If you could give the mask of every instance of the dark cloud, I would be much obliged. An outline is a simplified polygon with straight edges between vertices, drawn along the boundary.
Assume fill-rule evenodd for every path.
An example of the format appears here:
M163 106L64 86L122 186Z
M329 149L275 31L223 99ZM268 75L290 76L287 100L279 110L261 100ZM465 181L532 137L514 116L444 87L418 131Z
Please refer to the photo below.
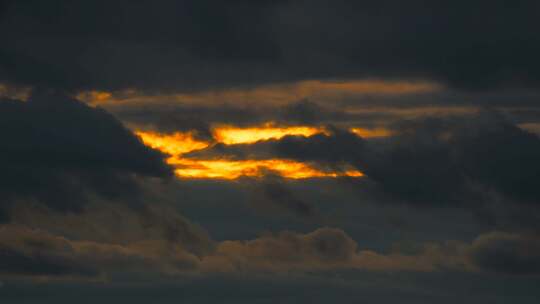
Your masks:
M28 256L21 252L18 252L8 248L0 248L0 255L1 259L0 266L0 273L12 275L55 276L95 276L98 274L95 270L76 263L67 258L59 256L43 254L38 254L34 256Z
M338 129L330 129L330 134L318 134L310 137L288 136L278 140L270 140L253 144L227 145L220 144L187 155L191 157L202 157L259 158L280 157L315 163L323 169L342 170L350 164L363 172L386 192L400 199L431 204L462 204L466 201L482 200L482 192L493 190L509 198L536 204L540 198L538 190L538 172L540 172L540 137L518 127L499 113L487 111L472 114L402 121L391 126L394 134L390 137L365 139L347 131Z
M10 275L46 277L70 277L93 278L117 272L143 272L174 273L180 271L188 271L196 267L198 259L181 247L162 240L144 240L127 245L103 243L88 241L75 241L40 230L27 228L22 226L2 225L0 231L0 276Z
M281 177L269 175L262 180L258 180L252 181L253 192L252 205L256 208L267 211L276 211L302 219L315 219L318 215L318 211L316 207L299 197L287 184Z
M276 142L275 149L278 155L310 161L314 161L325 162L329 164L349 163L352 157L361 157L365 149L365 141L361 138L350 132L338 129L333 129L330 135L322 134L317 134L308 138L300 136L287 136Z
M27 102L4 100L0 102L0 132L3 139L0 145L0 163L2 168L0 193L4 202L20 199L35 199L56 210L65 211L78 211L91 194L113 199L124 198L133 198L139 194L136 176L163 177L171 176L171 171L163 162L163 155L144 146L136 137L111 115L99 108L91 108L75 100L70 99L60 94L37 92Z
M214 245L213 241L203 229L195 225L182 216L170 210L163 210L156 208L146 207L139 215L142 226L145 230L157 229L159 238L164 240L171 244L176 244L181 245L183 249L196 255L200 255L207 254L213 250Z
M146 88L157 87L161 83L190 89L196 87L220 84L226 77L243 78L239 75L230 75L231 64L240 63L264 64L273 60L278 50L264 21L268 19L264 9L270 6L262 2L254 3L243 1L235 1L229 4L209 1L162 1L156 5L154 1L145 1L136 5L126 2L111 3L106 1L100 1L89 4L75 4L67 2L59 2L54 5L44 5L36 0L24 3L10 2L5 6L2 23L13 30L4 33L10 36L10 47L3 48L1 76L10 81L66 88L95 87L126 87L152 83ZM206 65L216 73L223 67L228 71L212 80L207 73L200 70L201 65ZM45 48L37 54L26 47L37 43ZM22 45L13 40L17 37L24 37ZM132 63L145 56L146 62ZM178 74L178 69L185 69L185 73ZM55 43L42 42L51 38ZM115 58L119 53L124 53L121 57ZM102 22L96 22L98 15Z
M470 254L473 261L477 266L486 271L506 274L523 275L536 275L540 274L540 240L534 236L519 235L500 232L495 232L478 237L472 244Z
M2 258L0 264L0 274L43 276L93 276L97 275L97 271L88 265L75 261L70 254L73 253L73 249L67 240L41 232L32 232L24 229L2 226L0 229L0 255Z
M389 128L393 124L398 123L403 120L412 120L422 118L437 118L455 115L471 114L487 107L506 114L508 119L519 124L540 122L540 114L535 106L540 98L540 93L533 90L496 90L488 92L466 92L454 90L444 90L436 92L412 94L375 94L361 93L348 95L342 91L320 97L317 93L306 94L306 98L298 100L293 89L277 86L271 90L286 95L277 105L263 93L250 95L250 89L235 93L239 96L227 96L226 91L215 92L215 95L202 93L182 97L174 96L145 95L135 96L132 100L121 96L113 97L107 102L102 103L103 107L124 122L137 129L152 129L167 133L179 131L195 131L198 135L209 139L213 125L228 124L240 127L247 127L271 122L279 126L296 125L310 125L315 126L332 125L344 128L357 127L371 129ZM247 98L244 94L252 97Z
M357 244L347 235L343 231L330 229L320 229L306 236L309 245L315 254L317 256L323 260L347 260L351 258L356 250Z
M288 104L280 108L274 120L278 121L298 123L299 124L306 124L310 125L325 124L332 122L347 120L352 120L353 117L342 111L335 109L324 107L317 103L306 99L304 99L299 101Z
M540 79L537 56L540 45L535 29L538 25L538 2L525 0L513 6L503 1L470 3L459 1L428 3L424 1L387 1L352 3L345 1L299 1L230 1L225 4L218 1L143 1L136 4L123 1L94 1L90 3L76 3L61 1L46 5L39 1L4 1L1 18L3 44L0 53L0 79L10 82L66 88L115 88L138 87L149 90L156 89L188 90L212 87L232 86L303 79L380 77L397 78L427 78L441 81L456 87L468 89L490 89L502 86L535 87Z
M186 153L184 156L197 159L214 159L225 158L233 160L250 159L267 159L275 157L275 154L273 150L276 141L270 140L272 141L260 141L254 144L236 144L228 145L221 143L214 144L207 148Z
M292 125L313 125L318 126L331 123L358 122L359 118L357 115L351 115L339 110L322 106L314 102L307 100L294 101L282 106L244 106L234 105L234 99L231 103L215 105L193 105L170 102L172 103L146 102L142 104L115 104L105 105L106 109L112 113L120 120L137 128L151 128L168 133L183 131L195 131L198 136L208 138L212 136L212 127L216 125L233 125L241 127L245 127L272 122L279 126ZM360 118L366 119L366 116Z
M245 125L257 123L263 121L261 113L254 109L249 109L230 105L210 106L163 104L148 104L144 105L116 105L108 106L107 109L121 120L125 122L141 128L150 126L160 131L169 133L181 131L196 131L197 135L206 138L212 137L211 130L212 124L228 124Z
M536 203L540 200L540 193L538 189L538 182L540 175L540 138L536 135L523 130L512 124L499 118L485 115L478 117L473 126L465 125L459 129L451 143L455 148L456 157L460 160L466 174L472 178L488 185L507 195L519 199Z
M139 235L128 234L122 242L137 240L147 237L153 237L173 246L180 246L187 251L199 254L210 250L212 241L203 231L178 214L166 212L147 203L151 200L155 202L156 198L146 178L154 179L159 182L172 178L172 169L165 164L164 155L143 145L139 138L126 128L113 116L101 108L93 108L59 93L36 90L28 101L4 100L0 102L0 132L4 140L0 144L0 165L3 171L0 177L1 213L3 221L24 222L35 228L47 227L54 231L63 231L64 235L91 240L100 240L102 232L86 222L100 222L100 227L120 234L125 229L137 231ZM122 210L125 227L117 228L118 222L105 216L93 217L91 212L112 212L116 209L107 205L122 202L133 211ZM77 221L63 226L65 219L55 213L66 213L76 212L84 214ZM5 253L12 259L18 259L23 263L23 258L8 249ZM43 263L49 261L49 256L40 256L32 259L45 259ZM26 211L24 216L14 213L21 208ZM104 238L120 242L113 237Z
M289 158L320 163L337 168L345 164L352 164L390 193L412 201L431 201L438 197L448 199L448 195L455 191L463 181L459 171L450 160L449 147L438 138L435 133L431 134L432 128L425 128L428 134L423 134L420 129L390 138L379 140L365 140L352 133L337 129L331 135L321 134L307 138L290 136L276 142L273 148L279 156Z
M286 231L275 234L262 235L256 239L247 241L224 241L217 247L217 255L229 257L231 263L237 271L252 270L279 272L297 270L347 267L346 265L352 266L353 260L357 253L357 243L340 229L326 227L304 234Z
M357 243L341 229L324 227L308 233L285 231L277 233L266 233L254 239L243 241L236 240L217 243L216 249L197 256L180 245L173 244L163 239L147 239L125 244L106 243L82 240L72 240L41 230L14 225L2 225L0 229L0 277L12 275L21 277L76 278L95 278L126 274L152 274L179 277L183 275L221 273L233 274L238 273L321 273L344 270L433 272L448 271L534 275L539 273L540 244L535 236L531 236L498 232L483 234L470 243L459 241L434 242L419 244L411 253L402 248L394 247L392 251L384 254L368 249L360 249Z
M93 277L135 273L179 275L193 273L239 273L243 272L256 273L260 271L276 273L315 271L327 269L364 268L376 270L385 269L425 269L421 265L407 266L405 260L401 260L394 264L387 262L385 256L376 253L357 251L357 243L340 229L324 227L305 234L286 231L275 234L266 234L252 240L244 241L226 241L218 243L215 250L197 257L182 247L162 239L148 239L126 244L116 244L79 240L72 240L40 230L11 225L2 225L0 229L0 276L10 275L52 277ZM431 261L426 261L428 271Z
M540 138L519 128L497 113L489 112L481 112L477 115L442 119L428 119L398 126L400 134L393 138L394 142L389 154L382 158L383 162L366 168L368 174L393 191L407 195L426 194L430 193L440 195L440 199L455 197L456 201L462 200L460 197L464 191L470 190L470 186L479 184L515 199L536 203L540 197L537 188L537 176L540 163Z
M302 1L169 1L0 1L0 95L16 99L33 89L27 102L0 99L0 278L110 279L113 283L141 279L148 288L148 278L179 281L185 291L201 301L216 302L206 285L177 280L193 273L203 280L219 272L226 275L215 284L222 302L232 301L228 275L241 277L242 301L305 302L335 302L337 298L326 293L328 285L346 302L357 296L368 301L378 297L390 302L490 302L538 302L533 289L540 273L540 247L537 235L540 194L540 138L521 128L537 129L540 74L539 4L535 1L496 1L468 3L463 1ZM270 169L264 178L217 181L181 180L163 184L161 179L173 176L161 153L144 146L120 121L133 128L168 132L196 130L196 135L210 140L215 124L250 126L262 124L328 126L328 133L308 137L294 136L242 145L217 144L181 157L247 159L283 158L302 161L323 171L361 170L366 177L293 181L273 177ZM112 93L102 108L93 108L65 96L78 96L80 90L106 90ZM308 300L305 295L312 288L272 290L286 273L302 283L325 277ZM359 126L390 128L391 137L363 139L347 130ZM220 238L216 242L200 228L169 208L189 209ZM262 283L266 300L250 289L252 278L270 275L274 281ZM350 79L382 79L382 88L358 89ZM431 273L421 284L413 286L404 274ZM373 277L375 272L399 272L390 290L387 278ZM508 116L490 112L471 113L477 106L495 106ZM258 210L277 211L279 217L253 216L250 203ZM334 228L316 227L319 216L337 222ZM159 292L143 300L163 301L173 293ZM525 276L529 281L505 281L506 274ZM399 87L417 81L422 88L402 91ZM122 294L139 295L139 288L122 289ZM196 192L188 190L195 183L208 183ZM301 80L315 80L305 87L292 83ZM421 208L417 206L457 206L462 208ZM484 233L495 228L505 232Z

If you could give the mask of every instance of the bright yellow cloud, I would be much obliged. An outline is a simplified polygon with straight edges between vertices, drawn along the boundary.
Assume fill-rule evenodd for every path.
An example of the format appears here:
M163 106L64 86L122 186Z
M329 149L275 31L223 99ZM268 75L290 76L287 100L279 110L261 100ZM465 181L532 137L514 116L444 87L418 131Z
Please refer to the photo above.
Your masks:
M185 158L177 158L173 157L168 159L168 163L176 167L175 172L177 176L187 178L207 178L230 179L236 179L243 176L252 177L261 177L269 172L273 172L286 178L297 179L346 176L351 177L359 177L364 175L356 170L347 170L343 172L328 172L322 171L304 163L285 159L249 160L229 160L225 159L213 160L197 160Z
M166 162L175 167L175 172L178 177L186 178L225 179L236 179L243 176L252 177L260 177L270 172L292 179L317 178L330 177L362 177L362 173L351 168L340 171L325 171L314 167L306 163L285 159L245 160L211 159L193 159L182 156L183 154L208 147L211 143L195 139L192 133L188 133L161 134L156 132L136 131L136 133L146 145L170 155ZM275 127L277 128L263 129L259 135L256 128L252 128L244 133L239 129L228 129L229 131L234 130L232 137L229 133L222 142L226 144L231 142L238 143L248 143L263 139L276 138L291 134L308 136L323 131L319 129L308 127L296 127L290 130Z
M143 143L150 147L161 151L170 155L178 155L205 148L209 146L209 143L195 138L191 132L178 132L171 134L164 134L148 131L136 131L135 133L142 139Z
M252 143L263 140L278 139L288 135L294 135L308 137L320 133L326 133L325 129L321 127L298 126L284 127L278 127L271 124L267 124L262 126L243 128L231 126L223 126L215 128L213 131L214 136L217 141L226 144L245 144Z

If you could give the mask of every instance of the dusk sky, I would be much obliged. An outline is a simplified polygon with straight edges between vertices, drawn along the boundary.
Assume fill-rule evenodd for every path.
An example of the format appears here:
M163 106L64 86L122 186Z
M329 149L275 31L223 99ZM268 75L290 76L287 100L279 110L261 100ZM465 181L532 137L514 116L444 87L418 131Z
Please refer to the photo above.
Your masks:
M540 9L540 1L256 0L131 1L0 0L0 303L105 303L246 303L475 303L540 303Z

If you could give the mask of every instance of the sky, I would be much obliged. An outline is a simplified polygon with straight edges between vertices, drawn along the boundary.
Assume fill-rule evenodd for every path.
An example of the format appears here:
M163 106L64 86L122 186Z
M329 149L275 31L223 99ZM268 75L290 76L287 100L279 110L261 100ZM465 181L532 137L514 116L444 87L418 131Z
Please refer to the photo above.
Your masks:
M540 153L540 1L478 1L206 0L76 1L0 0L0 303L355 303L539 303L540 295Z

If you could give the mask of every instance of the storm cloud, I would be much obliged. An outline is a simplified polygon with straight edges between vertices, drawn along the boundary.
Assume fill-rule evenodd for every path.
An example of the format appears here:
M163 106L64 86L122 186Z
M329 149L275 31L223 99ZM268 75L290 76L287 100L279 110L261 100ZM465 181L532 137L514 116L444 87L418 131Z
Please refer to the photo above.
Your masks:
M2 169L0 192L3 202L2 209L12 200L37 200L58 211L78 211L92 194L112 199L132 198L139 192L135 176L164 178L171 177L171 171L163 161L163 155L146 147L114 117L101 109L94 109L60 94L44 92L35 92L27 102L12 100L4 100L0 102L0 131L3 140L0 144L0 161Z
M60 1L52 5L36 1L2 1L1 29L4 41L0 50L0 80L15 83L73 89L89 88L114 89L136 87L148 90L187 90L312 79L375 78L404 78L433 79L465 90L490 89L501 87L535 87L540 79L536 57L540 46L535 30L538 26L538 2L522 1L514 6L505 1L469 3L455 1L439 3L387 1L352 3L344 1L234 1L224 3L217 1L159 1L144 1L134 5L123 1L117 2L99 1L89 4ZM100 23L94 22L98 14Z
M301 136L286 136L277 140L262 141L252 144L235 144L231 145L217 144L206 149L186 154L191 157L200 158L227 157L233 159L264 159L270 157L278 157L309 162L321 167L342 170L348 166L354 166L388 193L406 201L430 204L462 204L465 198L476 200L482 199L480 192L493 190L509 198L522 202L536 204L540 198L538 190L538 172L540 172L540 138L535 134L520 128L502 114L494 111L481 111L469 114L398 121L390 126L391 135L381 138L364 138L347 130L329 127L327 132L307 137Z
M279 156L331 164L348 163L353 164L371 179L378 183L388 192L408 200L434 203L448 201L459 202L462 198L463 193L471 190L470 186L476 184L495 190L512 198L527 202L535 203L539 200L538 183L538 174L540 167L540 138L536 135L519 128L496 113L490 112L482 112L469 116L404 122L396 126L396 135L380 140L364 140L353 134L341 131L331 135L319 135L309 138L287 137L277 142L274 148Z
M492 233L480 236L472 244L471 256L473 261L482 269L493 272L517 275L532 275L540 273L540 241L537 237L530 235L521 235L499 232L492 232Z

